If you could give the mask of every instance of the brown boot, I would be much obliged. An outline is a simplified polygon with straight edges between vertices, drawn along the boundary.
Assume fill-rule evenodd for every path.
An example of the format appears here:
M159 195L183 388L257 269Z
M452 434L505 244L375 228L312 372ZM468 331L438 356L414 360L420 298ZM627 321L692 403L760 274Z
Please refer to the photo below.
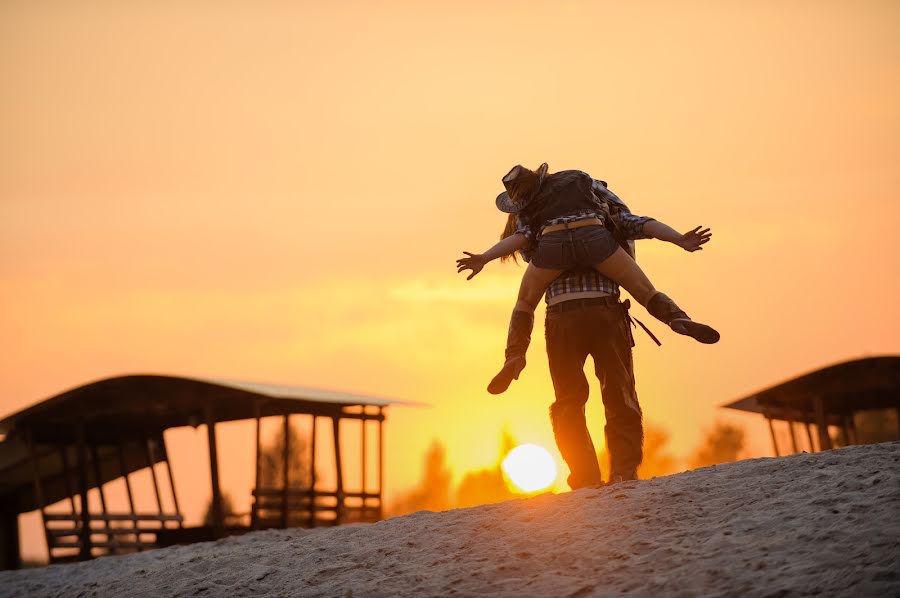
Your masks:
M717 331L708 325L693 321L674 301L662 292L658 292L651 297L646 306L649 313L666 324L677 333L689 336L704 344L713 344L719 341L720 335Z
M501 394L507 389L513 379L517 379L526 364L525 354L530 343L530 339L534 321L534 313L515 309L511 316L506 351L506 361L500 372L493 378L488 387L488 391L492 394Z

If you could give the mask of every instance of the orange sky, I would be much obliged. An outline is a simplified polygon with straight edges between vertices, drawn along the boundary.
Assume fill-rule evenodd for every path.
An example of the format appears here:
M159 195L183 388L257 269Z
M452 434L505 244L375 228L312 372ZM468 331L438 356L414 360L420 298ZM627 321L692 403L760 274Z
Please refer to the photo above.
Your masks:
M388 430L387 485L395 493L417 481L425 447L436 436L447 445L455 475L493 463L504 425L521 441L553 446L546 410L553 396L539 324L525 377L500 399L483 390L500 363L508 316L523 269L498 262L468 284L453 267L460 250L483 250L495 240L504 220L492 205L503 175L514 163L583 169L604 180L640 214L654 216L682 230L703 223L716 233L708 249L697 255L647 241L638 245L639 261L657 285L724 334L718 346L703 346L649 324L664 340L660 349L639 333L635 368L646 419L670 429L672 451L687 455L717 417L745 424L752 435L748 455L768 454L766 430L753 419L725 414L715 406L799 373L845 359L900 351L900 316L896 315L900 245L895 224L900 214L900 10L895 2L381 2L19 2L0 4L0 334L5 342L0 368L0 413L10 413L71 386L120 373L151 372L234 378L336 388L429 402L432 408L392 410ZM227 461L245 463L252 438L238 430L222 449ZM599 438L603 419L594 379L588 419ZM240 479L224 481L247 501ZM179 477L202 465L186 458Z

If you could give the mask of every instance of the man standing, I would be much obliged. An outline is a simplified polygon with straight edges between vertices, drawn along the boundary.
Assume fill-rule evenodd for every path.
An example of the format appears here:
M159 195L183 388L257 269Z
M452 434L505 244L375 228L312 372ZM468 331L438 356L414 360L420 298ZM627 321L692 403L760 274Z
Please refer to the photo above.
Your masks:
M606 420L605 433L611 464L610 482L637 479L637 469L641 462L643 436L642 413L635 388L632 354L633 340L628 312L630 301L620 302L618 284L594 271L586 270L565 272L548 287L545 298L547 304L545 328L548 361L556 398L550 409L553 432L560 452L570 469L569 484L572 489L601 484L602 480L595 448L586 424L585 407L589 393L589 385L583 369L587 356L592 356L601 388ZM631 246L634 239L653 238L671 242L691 252L701 249L711 236L708 229L701 231L699 227L682 235L666 225L651 218L635 216L601 181L594 181L594 192L614 205L617 238L624 245Z

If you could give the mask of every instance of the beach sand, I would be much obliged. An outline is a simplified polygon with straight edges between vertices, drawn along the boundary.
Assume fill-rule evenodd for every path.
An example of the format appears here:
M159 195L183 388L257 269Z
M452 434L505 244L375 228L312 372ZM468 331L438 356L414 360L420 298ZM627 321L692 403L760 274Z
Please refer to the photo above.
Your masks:
M82 563L0 573L0 596L324 596L343 597L422 596L646 596L900 596L900 441L778 458L753 459L660 478L440 513L422 512L373 524L324 529L263 531L219 541L98 559Z

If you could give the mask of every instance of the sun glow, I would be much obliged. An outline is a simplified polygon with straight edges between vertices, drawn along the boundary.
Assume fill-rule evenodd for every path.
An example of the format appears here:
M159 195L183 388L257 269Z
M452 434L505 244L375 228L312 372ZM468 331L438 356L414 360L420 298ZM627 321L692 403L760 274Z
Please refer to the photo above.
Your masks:
M534 444L524 444L516 447L510 451L504 459L501 465L503 472L516 489L527 493L534 492L548 488L555 480L557 473L556 465L550 453L544 448Z

